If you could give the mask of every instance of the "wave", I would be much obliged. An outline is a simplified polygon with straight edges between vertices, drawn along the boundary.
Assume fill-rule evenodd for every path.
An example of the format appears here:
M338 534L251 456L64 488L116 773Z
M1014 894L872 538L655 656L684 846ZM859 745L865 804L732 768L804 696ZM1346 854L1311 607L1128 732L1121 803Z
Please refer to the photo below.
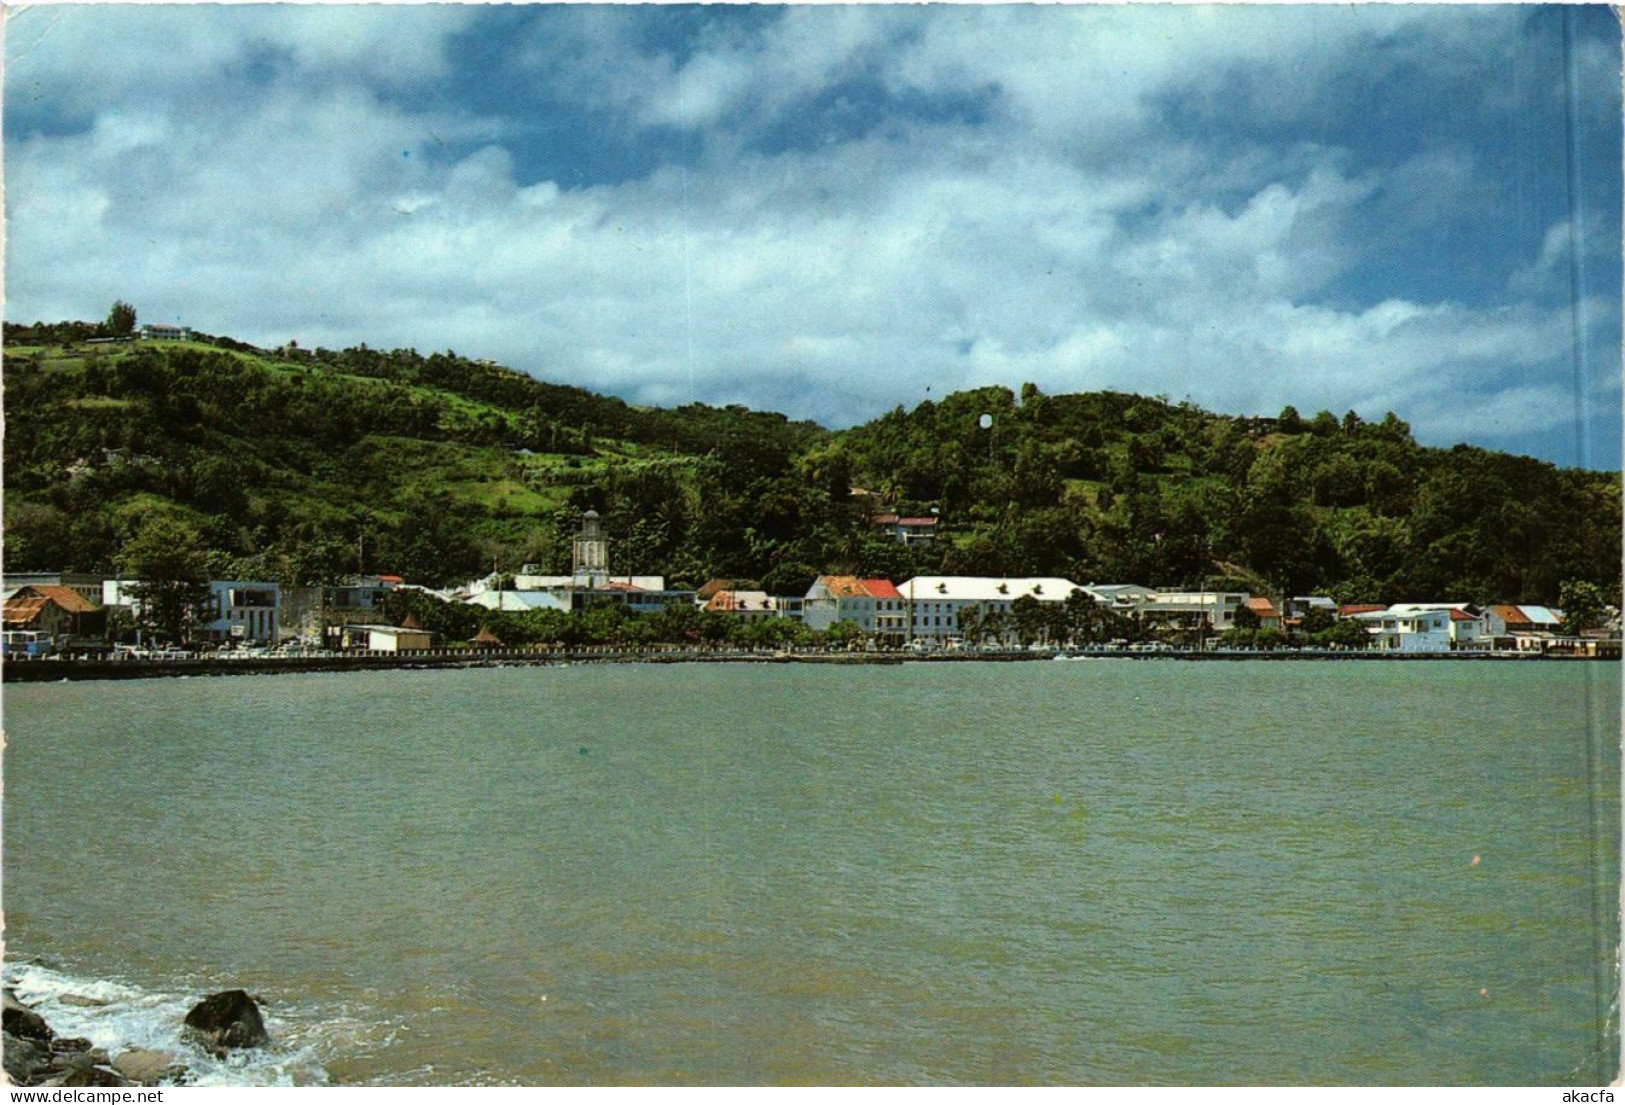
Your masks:
M295 1006L261 1000L261 1012L272 1041L268 1047L230 1052L220 1059L182 1039L183 1020L188 1010L210 991L203 989L153 989L114 979L80 977L43 962L6 962L3 973L5 985L14 990L19 1000L33 1007L60 1037L84 1037L114 1057L131 1046L173 1053L189 1070L188 1086L321 1086L334 1084L327 1067L335 1059L374 1052L394 1044L400 1027L368 1016L368 1010L349 1004Z

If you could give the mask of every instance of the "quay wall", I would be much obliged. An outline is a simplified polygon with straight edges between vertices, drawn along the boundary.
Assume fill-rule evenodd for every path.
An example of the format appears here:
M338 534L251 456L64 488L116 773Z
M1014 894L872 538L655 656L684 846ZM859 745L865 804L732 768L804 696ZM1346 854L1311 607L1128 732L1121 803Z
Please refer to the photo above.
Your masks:
M9 683L382 670L535 666L582 663L788 663L861 664L1025 662L1056 660L1057 653L1022 651L950 651L926 653L878 652L816 652L790 653L719 650L625 650L598 648L571 650L443 650L397 653L378 652L306 656L188 659L51 659L13 660L0 664L0 679ZM1172 650L1151 652L1110 651L1061 654L1070 658L1150 661L1222 662L1226 661L1505 662L1619 660L1618 655L1596 657L1546 653L1478 652L1439 653L1280 651L1269 652Z

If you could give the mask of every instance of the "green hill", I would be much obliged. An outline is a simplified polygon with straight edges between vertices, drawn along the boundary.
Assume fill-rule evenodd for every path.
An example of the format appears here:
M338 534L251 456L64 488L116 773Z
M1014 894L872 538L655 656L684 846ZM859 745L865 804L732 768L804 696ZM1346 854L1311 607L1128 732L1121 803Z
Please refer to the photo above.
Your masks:
M95 325L6 326L5 554L8 567L116 571L124 547L155 529L206 548L215 574L307 583L366 569L438 585L530 562L562 570L581 509L604 513L618 567L696 583L713 576L759 579L772 590L797 592L820 570L843 570L900 578L920 572L1037 574L1170 585L1238 582L1378 601L1408 598L1556 602L1563 581L1586 580L1618 593L1621 523L1619 475L1575 470L1475 448L1423 449L1396 416L1367 425L1355 415L1237 419L1149 397L1111 393L1048 396L993 387L955 394L839 433L744 407L650 409L457 356L401 350L258 350L223 337L181 342L91 343ZM941 541L909 549L874 534L868 517L882 508L941 514Z

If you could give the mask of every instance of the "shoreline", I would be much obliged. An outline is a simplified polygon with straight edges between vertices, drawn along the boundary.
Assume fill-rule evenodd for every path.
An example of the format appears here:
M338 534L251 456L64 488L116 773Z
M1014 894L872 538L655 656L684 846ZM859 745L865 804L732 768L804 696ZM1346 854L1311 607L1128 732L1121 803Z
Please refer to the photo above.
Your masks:
M995 663L1079 660L1222 662L1248 661L1303 662L1338 661L1619 662L1620 656L1474 651L1448 652L1338 652L1283 650L1264 652L1208 650L1102 651L870 652L809 652L805 653L665 650L638 651L604 648L595 650L550 651L501 650L351 655L264 657L244 659L167 659L161 660L49 659L5 662L0 668L0 682L22 683L390 670L422 670L556 666L576 664L675 664L698 663L896 665L907 663Z

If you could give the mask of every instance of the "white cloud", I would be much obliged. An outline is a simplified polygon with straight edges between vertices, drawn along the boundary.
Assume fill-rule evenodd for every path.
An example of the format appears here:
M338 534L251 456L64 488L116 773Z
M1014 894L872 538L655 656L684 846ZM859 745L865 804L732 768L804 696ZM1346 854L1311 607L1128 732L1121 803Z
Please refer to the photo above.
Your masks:
M76 17L28 54L38 86L95 114L87 130L7 138L10 318L98 317L115 296L132 300L147 318L175 318L255 342L452 348L647 402L740 401L843 424L958 387L1032 380L1050 392L1102 387L1174 394L1229 412L1322 408L1399 411L1426 437L1549 425L1532 412L1553 386L1518 379L1561 363L1571 343L1570 314L1523 300L1556 263L1558 230L1503 302L1472 304L1399 295L1333 306L1326 293L1393 233L1364 220L1444 219L1474 192L1475 160L1464 147L1419 151L1396 174L1361 165L1334 142L1204 144L1159 130L1156 97L1241 72L1257 87L1321 98L1351 41L1391 38L1403 52L1436 32L1426 12L1341 13L1018 9L863 9L832 13L798 9L756 33L715 32L689 57L634 47L637 14L600 8L558 13L526 46L534 79L627 120L711 129L697 162L662 165L640 179L585 188L521 179L509 125L448 107L408 109L385 92L445 76L445 40L468 16L443 12L409 28L370 8L288 18L257 10L236 21L176 14ZM987 126L904 122L816 150L744 154L730 129L786 111L858 71L917 95L998 89ZM193 96L183 74L216 91L258 44L274 46L285 65L251 95ZM106 64L81 80L77 65L96 53ZM113 25L131 48L105 46Z

